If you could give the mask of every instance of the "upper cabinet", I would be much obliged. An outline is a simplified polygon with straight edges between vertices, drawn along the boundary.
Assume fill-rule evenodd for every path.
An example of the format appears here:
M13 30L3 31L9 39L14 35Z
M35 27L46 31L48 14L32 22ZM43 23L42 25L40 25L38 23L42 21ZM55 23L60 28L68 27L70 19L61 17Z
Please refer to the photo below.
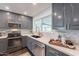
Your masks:
M8 19L9 24L11 22L18 23L18 22L19 18L18 20L19 16L20 15L13 13L8 13L10 12L7 13Z
M58 3L54 3L56 4L53 4L53 9L52 7L53 11L53 28L58 29L59 28L63 28L64 26L64 4L62 3L63 4Z
M14 13L3 11L1 9L0 14L0 28L3 29L8 29L9 27L8 28L8 23L14 23L21 24L21 29L32 29L32 17L26 16L21 15Z
M21 14L18 19L18 21L21 25L21 28L24 29L32 29L32 17L21 16Z
M65 4L64 5L64 21L66 29L69 30L70 28L70 24L72 20L72 4L67 3Z
M0 28L3 29L7 29L8 27L8 21L7 17L6 12L4 12L0 11Z
M56 29L60 29L73 30L79 30L79 3L72 4L70 3L64 3L66 4L60 3L54 3L56 4L52 4L52 8L53 12L52 10L53 18L52 16L53 22L53 28Z
M75 3L77 4L71 4L72 10L72 18L70 22L70 29L73 30L79 30L79 3Z

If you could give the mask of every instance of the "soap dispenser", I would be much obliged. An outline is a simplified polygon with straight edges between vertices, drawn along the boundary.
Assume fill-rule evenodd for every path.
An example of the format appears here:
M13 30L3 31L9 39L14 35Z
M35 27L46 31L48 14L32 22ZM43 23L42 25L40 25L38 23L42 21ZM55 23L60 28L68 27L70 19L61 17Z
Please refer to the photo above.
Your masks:
M59 39L61 42L62 37L59 33L58 37L58 41Z

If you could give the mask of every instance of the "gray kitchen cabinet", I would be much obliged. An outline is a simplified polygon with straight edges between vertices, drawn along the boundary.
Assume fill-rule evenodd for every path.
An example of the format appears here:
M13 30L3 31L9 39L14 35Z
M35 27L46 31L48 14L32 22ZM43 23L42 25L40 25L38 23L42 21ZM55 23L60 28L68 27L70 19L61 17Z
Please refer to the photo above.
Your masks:
M13 13L10 13L10 18L8 22L9 24L11 22L21 24L21 29L32 29L32 17L26 16L21 15Z
M10 17L9 21L7 22L11 22L18 23L18 16L20 16L14 13L10 13L9 17Z
M28 36L26 42L26 46L30 51L32 46L31 44L32 42L30 38Z
M26 47L32 52L33 44L34 42L35 44L35 40L34 40L31 38L27 36L23 36L22 38L22 42L23 48Z
M24 49L26 46L27 40L27 36L22 36L22 45Z
M27 48L31 51L34 56L45 56L45 44L42 43L36 40L33 39L35 38L27 37L27 42L26 40L27 43L26 44Z
M0 39L0 52L6 52L8 47L8 41L5 37L5 39Z
M55 3L53 4L52 5L52 10L53 18L52 16L53 22L53 28L56 29L60 29L73 30L79 30L79 3L65 3L67 4L59 3Z
M52 10L53 8L53 28L55 29L64 28L64 4L62 3L54 3L53 6Z
M36 41L31 38L27 36L26 45L29 50L32 51L34 45L32 44L35 43L35 42Z
M68 56L68 55L55 49L48 46L46 46L46 56Z
M65 7L64 13L65 13L64 18L65 20L64 19L65 23L65 26L68 31L70 27L70 23L72 19L72 5L68 3L67 3L65 4L64 5L64 9Z
M6 12L0 11L0 28L3 29L7 29L8 27L8 21L7 17Z
M71 4L72 10L72 18L69 25L69 29L72 30L79 30L79 3L73 3L75 4Z
M32 17L27 17L26 20L27 29L30 29L31 31L32 28L33 23L32 25L33 22Z
M22 28L25 29L32 29L32 19L31 19L27 17L26 17L22 24Z
M32 27L32 17L20 16L19 21L19 22L21 25L21 29L30 29L31 31Z
M9 27L8 28L8 23L16 23L21 24L21 29L30 29L31 31L32 27L32 17L26 16L24 16L17 14L9 12L3 11L0 10L0 28L3 29L8 29Z

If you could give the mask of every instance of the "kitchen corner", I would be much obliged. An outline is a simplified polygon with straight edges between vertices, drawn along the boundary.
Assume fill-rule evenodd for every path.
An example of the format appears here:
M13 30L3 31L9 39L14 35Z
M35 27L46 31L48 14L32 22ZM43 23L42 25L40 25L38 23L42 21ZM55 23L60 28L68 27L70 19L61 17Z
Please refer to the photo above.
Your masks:
M27 3L29 4L25 3L26 4L22 3L10 3L12 4L8 3L2 3L4 4L0 4L0 56L22 56L20 55L29 56L27 55L32 56L79 56L79 3L76 4L72 3L68 3L70 4L66 3L38 3L34 5L33 3Z
M70 48L60 47L61 46L51 45L51 44L49 44L49 41L50 41L51 37L50 36L45 36L48 35L49 33L48 34L45 34L41 38L35 38L30 35L33 35L33 34L22 34L23 36L27 36L46 45L50 46L52 48L56 49L55 49L64 53L71 56L78 56L79 55L79 45L75 45L76 49L69 49ZM52 34L54 36L54 34ZM55 34L56 35L56 34ZM54 38L55 38L55 37ZM56 38L57 38L57 37Z
M57 37L56 38L57 33L56 35L57 32L54 34L53 35L54 31L51 35L48 31L47 33L45 32L46 33L42 32L43 36L39 38L35 38L31 36L34 34L30 33L30 31L25 30L21 30L21 35L24 37L28 37L32 39L33 40L35 40L45 45L57 50L70 56L78 56L79 54L79 45L75 45L76 49L71 49L67 48L54 45L49 44L50 38L51 40L54 36L55 40ZM0 39L6 39L4 40L8 39L7 36L8 35L4 36L1 36ZM49 35L49 36L48 37L48 35ZM51 38L51 36L52 36L52 37ZM27 40L27 39L26 38L26 40Z

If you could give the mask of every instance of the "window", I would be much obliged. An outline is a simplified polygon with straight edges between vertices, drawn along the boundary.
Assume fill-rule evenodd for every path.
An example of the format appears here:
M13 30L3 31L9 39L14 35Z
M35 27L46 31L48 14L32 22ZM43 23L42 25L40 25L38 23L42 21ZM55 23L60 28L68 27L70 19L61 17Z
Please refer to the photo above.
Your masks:
M32 30L39 32L37 31L41 31L41 19L37 19L39 20L34 20L34 23L33 27L34 29Z
M39 31L48 32L52 30L52 17L51 16L47 16L40 19L36 20L34 20L33 30L34 29L35 31Z
M48 17L44 17L42 20L42 31L45 31L43 32L47 31L48 32L52 30L52 20L51 16L46 16Z

